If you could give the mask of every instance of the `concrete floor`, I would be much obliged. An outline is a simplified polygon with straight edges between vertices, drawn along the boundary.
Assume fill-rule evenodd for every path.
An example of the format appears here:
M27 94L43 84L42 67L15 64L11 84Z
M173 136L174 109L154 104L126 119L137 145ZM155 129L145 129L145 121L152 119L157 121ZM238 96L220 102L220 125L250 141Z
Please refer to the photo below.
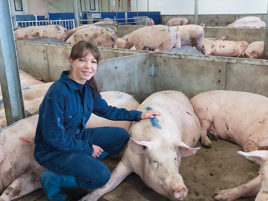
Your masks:
M247 182L257 176L258 166L256 165L237 153L242 148L232 143L220 140L218 141L212 141L212 148L208 149L202 147L197 153L198 154L189 157L183 158L181 163L180 172L189 191L187 197L183 200L188 201L214 201L213 195L219 190L234 187ZM164 195L160 195L153 190L147 187L137 174L132 173L113 191L103 196L99 201L170 201ZM68 199L71 201L77 201L88 192L81 189L64 189L68 194ZM43 190L39 190L23 198L19 199L21 201L45 201L47 200L42 191ZM120 159L120 156L109 156L102 161L107 165L112 171ZM243 198L238 201L254 201L256 198Z

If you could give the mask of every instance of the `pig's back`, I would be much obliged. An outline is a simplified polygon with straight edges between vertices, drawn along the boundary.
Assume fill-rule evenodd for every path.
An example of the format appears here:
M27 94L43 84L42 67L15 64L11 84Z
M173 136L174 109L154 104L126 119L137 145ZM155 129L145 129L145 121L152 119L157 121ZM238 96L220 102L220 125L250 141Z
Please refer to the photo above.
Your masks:
M242 145L244 139L255 132L257 130L261 128L266 131L268 130L263 128L264 124L268 123L268 98L264 96L247 92L216 90L202 93L197 95L190 100L200 121L204 119L212 122L217 132L222 139L228 139ZM262 133L259 133L259 137L261 137Z
M144 140L149 141L153 139L151 138L158 137L169 138L174 140L183 140L186 144L190 146L194 146L197 142L191 143L187 136L180 136L179 133L191 133L191 139L194 138L199 139L200 135L200 125L198 119L195 114L189 100L182 92L169 90L165 91L157 92L148 97L140 106L137 110L143 111L151 109L161 112L163 114L160 116L156 116L156 124L160 129L154 128L150 122L154 120L144 120L135 125L138 132L133 132L131 135L138 140ZM163 132L165 134L163 137ZM144 135L142 134L147 133Z

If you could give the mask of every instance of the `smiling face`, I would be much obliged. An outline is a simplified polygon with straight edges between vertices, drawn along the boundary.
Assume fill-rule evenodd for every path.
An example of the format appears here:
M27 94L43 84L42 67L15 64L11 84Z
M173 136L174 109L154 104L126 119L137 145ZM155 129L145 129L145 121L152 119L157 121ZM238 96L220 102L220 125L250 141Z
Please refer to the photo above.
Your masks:
M86 55L80 58L78 58L74 60L70 58L70 62L72 69L71 74L70 72L69 77L78 83L83 84L85 84L86 81L91 79L95 74L97 69L97 61L91 52L87 52Z

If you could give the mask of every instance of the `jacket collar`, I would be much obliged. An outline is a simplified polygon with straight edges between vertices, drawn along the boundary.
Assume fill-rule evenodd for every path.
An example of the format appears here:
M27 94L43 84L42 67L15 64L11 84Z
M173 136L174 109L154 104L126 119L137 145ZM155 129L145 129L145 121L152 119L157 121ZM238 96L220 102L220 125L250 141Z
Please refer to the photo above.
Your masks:
M65 83L68 87L69 90L78 90L77 86L75 84L68 76L70 74L70 70L66 70L68 71L63 71L61 75L60 80ZM87 82L86 81L85 85L88 85L89 88L89 83Z

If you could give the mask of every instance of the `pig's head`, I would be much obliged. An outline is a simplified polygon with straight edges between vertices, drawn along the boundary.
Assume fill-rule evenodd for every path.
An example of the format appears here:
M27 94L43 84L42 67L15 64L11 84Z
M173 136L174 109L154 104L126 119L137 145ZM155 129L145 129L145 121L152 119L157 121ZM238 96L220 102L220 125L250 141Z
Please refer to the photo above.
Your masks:
M179 172L181 157L189 156L195 154L199 148L191 148L184 143L180 141L176 142L169 140L163 140L141 141L137 141L131 138L128 145L133 153L140 156L142 163L141 177L145 183L147 185L151 188L157 192L166 196L173 200L182 200L188 195L188 190L185 185L182 177Z
M238 153L244 156L248 159L253 161L259 164L260 166L260 183L261 187L259 193L258 193L256 198L255 201L261 201L268 200L268 151L266 150L257 150L259 151L246 152L238 151Z

